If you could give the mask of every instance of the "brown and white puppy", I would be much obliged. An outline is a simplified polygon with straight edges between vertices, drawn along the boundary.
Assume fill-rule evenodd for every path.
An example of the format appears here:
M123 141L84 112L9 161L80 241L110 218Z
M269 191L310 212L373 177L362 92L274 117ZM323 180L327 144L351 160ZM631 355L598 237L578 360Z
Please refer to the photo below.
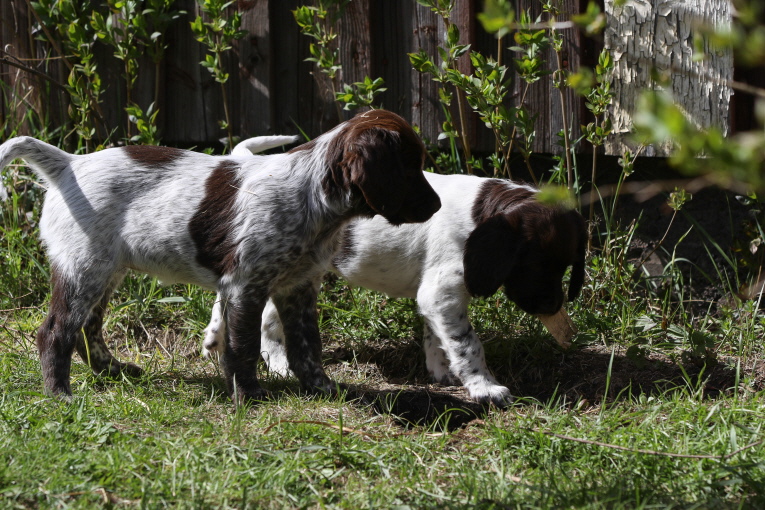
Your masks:
M564 301L563 278L568 266L572 267L567 297L571 301L578 296L584 281L585 254L588 236L586 223L577 211L543 205L537 201L535 188L503 180L461 175L439 175L426 173L426 178L441 198L442 208L423 224L392 226L384 218L356 219L344 227L342 248L333 260L333 270L352 284L386 293L390 296L416 298L425 323L423 337L428 371L436 382L447 384L463 384L474 399L503 406L512 400L509 389L497 383L486 366L482 345L468 319L467 309L471 296L491 296L503 285L507 297L530 314L551 314L560 310ZM264 310L261 331L263 355L271 371L284 375L290 374L284 331L277 310L269 303ZM216 304L204 341L205 351L217 350L226 326Z
M328 269L344 226L352 217L381 215L393 224L426 221L440 206L439 198L423 176L424 148L419 138L401 116L378 110L361 114L289 153L266 156L213 156L165 147L133 146L110 149L87 155L72 155L33 138L19 137L0 145L0 169L16 158L23 158L49 185L40 222L41 235L50 258L53 287L49 313L36 336L46 391L53 395L70 396L70 360L75 349L96 373L140 372L137 367L117 361L105 345L101 331L104 312L111 294L129 268L154 275L166 282L188 282L218 291L227 326L223 348L223 371L230 395L240 401L264 397L254 369L261 350L259 335L261 312L270 297L281 318L288 357L287 366L308 390L333 391L334 385L323 371L316 313L316 294L320 279Z

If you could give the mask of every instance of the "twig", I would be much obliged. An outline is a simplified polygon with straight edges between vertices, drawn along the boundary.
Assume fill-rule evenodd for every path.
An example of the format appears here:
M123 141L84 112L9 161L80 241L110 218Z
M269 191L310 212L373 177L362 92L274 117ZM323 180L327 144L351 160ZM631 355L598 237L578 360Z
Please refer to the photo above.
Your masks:
M727 454L721 455L695 454L685 454L670 452L665 452L654 450L638 449L597 441L579 438L555 433L548 431L532 428L525 428L528 432L540 433L547 436L569 441L623 451L642 454L675 458L722 460L726 460L746 450L762 444L765 440L756 441Z
M44 79L64 91L67 91L66 86L52 78L52 77L44 73L24 64L17 58L0 49L0 52L6 56L0 56L0 63L4 63L12 67L14 67Z
M0 313L7 312L13 312L23 310L28 310L32 309L39 310L40 306L30 306L26 307L21 307L6 309L0 309Z
M597 192L593 190L582 195L581 199L583 204L590 199L591 194L596 194L603 198L617 194L633 194L638 202L643 202L662 192L672 190L676 187L681 187L685 189L690 193L694 193L704 188L714 186L720 186L736 193L742 194L746 194L750 192L750 188L742 184L734 182L728 183L719 183L712 180L705 176L688 179L679 179L663 181L623 183L621 186L617 184L603 186L598 188Z

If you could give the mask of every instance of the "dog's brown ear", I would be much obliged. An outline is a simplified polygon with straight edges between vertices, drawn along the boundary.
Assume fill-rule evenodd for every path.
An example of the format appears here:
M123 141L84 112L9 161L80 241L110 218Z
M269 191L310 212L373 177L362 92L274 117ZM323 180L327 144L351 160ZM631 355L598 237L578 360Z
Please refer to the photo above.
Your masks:
M587 224L579 213L574 210L569 213L572 217L574 222L578 237L574 262L573 261L568 292L568 301L574 301L579 295L583 286L585 275L585 264L586 252L589 236Z
M466 241L463 262L465 283L468 291L471 295L481 297L488 297L494 294L508 277L517 261L520 248L521 219L519 215L508 216L496 215L489 218L477 226Z
M342 164L349 182L360 190L365 200L372 210L386 217L397 213L403 206L407 184L404 180L404 174L401 158L400 135L396 132L379 128L369 128L360 133L350 146L346 148Z

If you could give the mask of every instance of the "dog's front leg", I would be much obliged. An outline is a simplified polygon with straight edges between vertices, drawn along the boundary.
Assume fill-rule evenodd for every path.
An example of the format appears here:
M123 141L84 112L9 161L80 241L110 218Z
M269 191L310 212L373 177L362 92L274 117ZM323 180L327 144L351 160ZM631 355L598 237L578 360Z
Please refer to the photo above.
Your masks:
M286 351L289 368L296 376L304 389L310 392L319 392L333 393L336 388L323 369L321 358L322 352L317 313L317 297L320 279L291 288L288 292L277 294L272 297L282 323L286 346Z
M260 330L261 316L266 300L266 295L258 288L249 287L229 294L225 292L221 294L221 304L225 318L226 330L226 344L220 360L228 391L232 399L237 404L253 401L260 401L266 398L268 394L265 390L261 388L257 378L257 364L260 353Z
M426 345L426 355L431 356L439 344L449 362L449 371L460 380L472 398L483 403L491 402L502 407L512 402L512 397L508 388L498 384L486 365L483 347L467 316L467 305L469 298L462 285L450 284L452 276L459 276L458 272L448 275L441 274L426 276L418 292L417 299L420 310L426 322L426 333L431 346ZM438 364L443 378L443 368L437 355L434 360L428 360L428 367Z

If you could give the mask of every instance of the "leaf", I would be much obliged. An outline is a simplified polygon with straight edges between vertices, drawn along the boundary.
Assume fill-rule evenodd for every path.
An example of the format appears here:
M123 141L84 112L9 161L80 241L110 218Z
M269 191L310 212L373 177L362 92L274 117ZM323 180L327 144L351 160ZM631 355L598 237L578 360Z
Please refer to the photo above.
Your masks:
M496 33L497 37L502 37L507 34L510 28L515 23L515 11L512 4L509 0L486 0L483 11L477 15L485 30L490 33Z
M460 33L459 29L456 24L452 23L449 27L447 31L447 42L449 46L454 46L459 43Z
M162 298L157 300L158 303L186 303L192 301L192 299L188 297L182 296L170 296L172 297L168 297Z

